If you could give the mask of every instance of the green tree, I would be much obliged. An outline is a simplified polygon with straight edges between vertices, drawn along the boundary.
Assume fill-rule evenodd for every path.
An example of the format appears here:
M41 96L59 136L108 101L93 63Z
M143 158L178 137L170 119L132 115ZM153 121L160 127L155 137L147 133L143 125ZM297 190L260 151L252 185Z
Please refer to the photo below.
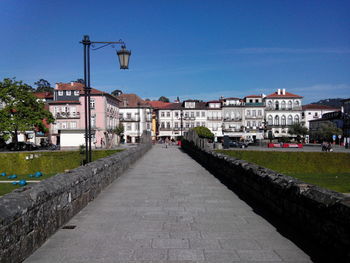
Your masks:
M118 96L122 94L123 92L121 90L117 89L111 92L111 94L115 96Z
M201 138L206 138L212 140L214 139L214 135L207 127L199 126L192 129L197 133L197 135Z
M166 102L170 102L168 98L164 96L162 96L157 100L159 101Z
M44 102L38 101L31 91L30 87L21 81L16 81L15 79L5 78L0 84L0 100L4 106L0 110L0 133L4 136L8 135L12 136L13 142L18 143L17 138L18 132L23 132L31 130L46 132L47 130L43 122L44 119L48 124L54 121L52 114L47 110L44 109Z
M41 79L33 84L37 86L37 87L35 91L36 92L53 92L54 89L52 88L50 83L48 81L44 79Z
M114 133L118 136L117 141L118 139L118 146L120 143L120 139L121 137L124 133L124 125L122 123L118 123L120 124L114 129Z
M308 134L308 129L300 123L296 123L292 125L288 128L288 133L291 135L296 135L297 137L297 141L300 142L301 137L303 137Z
M332 141L332 136L335 135L342 135L343 133L341 129L336 127L336 125L330 121L327 122L323 123L322 123L319 128L315 131L312 131L310 134L312 140L325 141Z

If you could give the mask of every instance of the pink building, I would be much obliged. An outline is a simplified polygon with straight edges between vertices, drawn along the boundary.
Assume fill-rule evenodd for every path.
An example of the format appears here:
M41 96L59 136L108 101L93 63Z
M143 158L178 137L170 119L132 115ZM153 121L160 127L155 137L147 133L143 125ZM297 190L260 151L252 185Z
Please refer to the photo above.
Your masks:
M53 101L49 103L49 109L55 118L55 123L51 127L51 139L52 143L60 145L61 148L78 147L85 144L85 114L84 105L85 101L83 84L75 82L69 83L57 83L55 88ZM118 104L119 100L113 95L92 88L91 93L91 101L90 105L91 111L92 145L96 148L101 148L111 147L116 144L116 138L111 132L119 123L119 111Z

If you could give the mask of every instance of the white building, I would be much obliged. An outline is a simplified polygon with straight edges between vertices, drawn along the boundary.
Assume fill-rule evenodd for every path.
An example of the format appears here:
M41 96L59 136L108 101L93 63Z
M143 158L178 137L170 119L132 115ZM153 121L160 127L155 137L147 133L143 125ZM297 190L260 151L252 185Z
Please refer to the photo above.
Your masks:
M119 120L124 126L124 138L126 143L138 143L143 132L147 131L151 132L152 114L152 110L151 106L135 94L120 94L117 98L121 101L119 105Z
M264 126L265 110L264 95L251 95L247 96L243 99L244 103L244 134L243 138L247 141L253 141L260 140L264 138Z
M307 127L309 130L310 126L310 121L313 120L322 118L322 115L326 113L331 112L339 111L341 109L333 108L328 106L315 104L308 104L302 106L302 120L306 128Z
M265 116L267 123L268 131L272 136L277 138L284 137L288 137L288 127L293 124L301 122L302 118L302 109L301 105L302 101L302 97L288 92L284 89L278 89L277 91L269 95L265 98L265 102L266 106L265 111Z

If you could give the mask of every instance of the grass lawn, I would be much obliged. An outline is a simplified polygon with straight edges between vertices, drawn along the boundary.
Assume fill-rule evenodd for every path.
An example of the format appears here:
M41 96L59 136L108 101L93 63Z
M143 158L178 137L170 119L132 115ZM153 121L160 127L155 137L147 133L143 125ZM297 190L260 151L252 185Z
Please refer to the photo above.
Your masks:
M346 193L350 193L350 153L337 153L315 152L278 152L235 150L236 151L224 150L218 150L218 152L257 164L264 167L274 170L283 174L297 178L307 183L313 184L336 191Z
M81 162L84 156L80 155L78 151L58 151L56 152L27 152L5 153L0 153L0 173L5 172L7 176L0 176L0 180L11 180L18 181L22 179L31 180L43 180L59 173L63 172L67 169L73 169L81 165ZM91 152L93 161L113 154L123 150L100 150ZM20 186L9 183L0 183L0 196L9 192ZM39 171L44 175L40 177L29 177L29 174L33 174ZM17 174L17 178L13 179L8 179L8 176L13 174Z

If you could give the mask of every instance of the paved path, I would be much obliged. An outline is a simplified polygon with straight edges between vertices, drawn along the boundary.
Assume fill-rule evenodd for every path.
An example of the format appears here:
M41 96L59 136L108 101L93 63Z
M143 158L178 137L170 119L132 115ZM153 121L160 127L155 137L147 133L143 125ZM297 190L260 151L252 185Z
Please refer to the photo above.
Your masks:
M92 202L71 220L67 225L76 225L75 229L61 229L30 257L24 262L51 262L106 262L110 263L127 262L173 262L210 262L214 263L245 262L311 262L308 256L289 240L281 236L272 225L253 212L251 208L223 185L212 175L176 147L164 148L160 145L156 145L121 177L108 187Z

